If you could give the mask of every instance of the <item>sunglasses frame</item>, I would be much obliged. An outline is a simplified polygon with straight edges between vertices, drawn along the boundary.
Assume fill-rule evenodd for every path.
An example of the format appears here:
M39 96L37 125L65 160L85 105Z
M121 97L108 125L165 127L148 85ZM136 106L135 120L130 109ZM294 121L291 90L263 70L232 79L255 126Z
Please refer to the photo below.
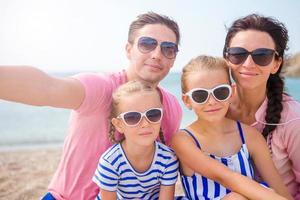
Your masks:
M212 95L216 101L221 102L227 101L231 96L232 94L232 87L228 84L220 84L222 85L218 85L213 88L209 89L201 88L194 88L189 91L186 93L184 94L187 95L194 103L199 104L201 105L206 103L209 99L210 95ZM200 103L194 100L192 93L196 91L200 91L198 90L205 91L208 93L207 97L205 101ZM225 87L229 89L229 92L228 97L224 98L226 99L221 100L216 97L214 93L215 90L219 88L222 88L220 87Z
M249 56L250 55L255 64L259 65L260 66L266 66L270 64L274 58L274 54L275 56L279 56L279 54L276 50L267 48L259 48L252 50L254 51L249 51L246 49L242 47L228 47L226 50L226 59L230 61L232 63L236 65L238 65L242 64L246 61ZM262 64L257 61L257 57L255 57L259 55L254 53L260 50L266 50L272 52L272 58L268 63ZM245 58L239 60L241 61L237 63L232 62L232 60L230 60L230 55L233 56L238 55L242 55L240 54L244 54L246 55ZM229 53L230 49L239 49L243 51L245 51L239 54L233 54Z
M158 45L160 46L160 50L161 52L164 56L165 57L169 59L173 59L176 58L177 54L179 50L178 49L178 45L176 43L164 41L159 44L159 43L156 39L149 37L140 37L138 40L138 41L137 45L140 52L145 54L150 52L154 50L155 50ZM144 39L148 39L154 41L155 41L155 45L152 49L146 50L146 51L141 48L141 41ZM166 55L164 50L163 50L165 47L165 45L169 46L171 45L177 48L175 50L174 56L170 57L169 57Z
M163 109L161 108L151 108L143 112L135 111L130 111L124 112L119 114L116 118L121 119L127 126L132 127L139 125L139 124L142 120L144 117L149 123L154 124L156 124L161 122L163 115ZM132 112L137 113L139 113L141 117L140 117L139 121L135 124L131 125L127 123L124 117L127 114ZM151 121L147 116L146 113L152 110L159 110L161 113L160 119L156 122Z

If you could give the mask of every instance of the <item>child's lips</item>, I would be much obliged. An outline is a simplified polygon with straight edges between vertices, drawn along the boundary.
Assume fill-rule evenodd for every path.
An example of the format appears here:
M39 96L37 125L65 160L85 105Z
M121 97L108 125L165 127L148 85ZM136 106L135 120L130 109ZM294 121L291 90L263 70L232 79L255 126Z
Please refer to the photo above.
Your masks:
M211 112L216 112L222 109L220 108L215 108L213 109L209 109L204 111L204 112L213 113Z
M139 133L139 135L144 136L151 135L153 133L149 131L148 131L146 132Z

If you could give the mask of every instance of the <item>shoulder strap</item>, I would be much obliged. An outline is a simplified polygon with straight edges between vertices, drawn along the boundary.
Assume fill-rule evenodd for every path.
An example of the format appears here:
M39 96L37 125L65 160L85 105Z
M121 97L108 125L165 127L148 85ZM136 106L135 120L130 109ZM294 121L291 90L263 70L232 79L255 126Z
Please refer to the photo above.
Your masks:
M196 144L199 149L201 149L200 145L197 139L196 138L189 130L185 129L181 129L181 130L186 132L187 133L192 137Z
M237 125L239 130L239 132L242 142L242 144L245 144L245 142L242 129L241 125L239 121L237 121Z

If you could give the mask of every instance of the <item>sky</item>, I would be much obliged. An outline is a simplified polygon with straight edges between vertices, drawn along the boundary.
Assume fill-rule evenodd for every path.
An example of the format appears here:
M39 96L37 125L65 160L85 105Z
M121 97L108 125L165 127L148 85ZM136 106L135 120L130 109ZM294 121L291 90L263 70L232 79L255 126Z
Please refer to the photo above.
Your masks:
M227 27L237 18L253 13L257 13L277 18L287 26L290 37L288 54L300 53L300 1L294 0L253 0L249 1L235 0L211 0L207 1L199 0L154 0L150 1L142 0L112 0L106 1L96 0L0 0L0 65L28 65L37 67L47 72L100 71L115 71L126 68L128 63L125 53L125 47L129 25L140 14L151 11L166 15L178 22L182 36L178 55L172 70L181 71L182 67L192 58L202 54L221 56Z

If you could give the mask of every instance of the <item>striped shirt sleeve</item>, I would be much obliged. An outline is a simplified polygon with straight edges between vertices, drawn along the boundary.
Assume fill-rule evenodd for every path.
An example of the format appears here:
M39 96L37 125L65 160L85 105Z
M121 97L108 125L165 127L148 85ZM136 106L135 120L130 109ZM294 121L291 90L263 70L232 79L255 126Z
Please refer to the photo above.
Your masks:
M164 185L174 185L176 183L178 176L178 169L179 165L178 160L176 156L173 152L170 152L170 158L168 163L166 163L165 167L165 171L161 178L161 184Z
M102 189L113 192L117 190L118 180L119 175L112 165L105 159L103 158L101 158L98 165L93 178L93 181Z

